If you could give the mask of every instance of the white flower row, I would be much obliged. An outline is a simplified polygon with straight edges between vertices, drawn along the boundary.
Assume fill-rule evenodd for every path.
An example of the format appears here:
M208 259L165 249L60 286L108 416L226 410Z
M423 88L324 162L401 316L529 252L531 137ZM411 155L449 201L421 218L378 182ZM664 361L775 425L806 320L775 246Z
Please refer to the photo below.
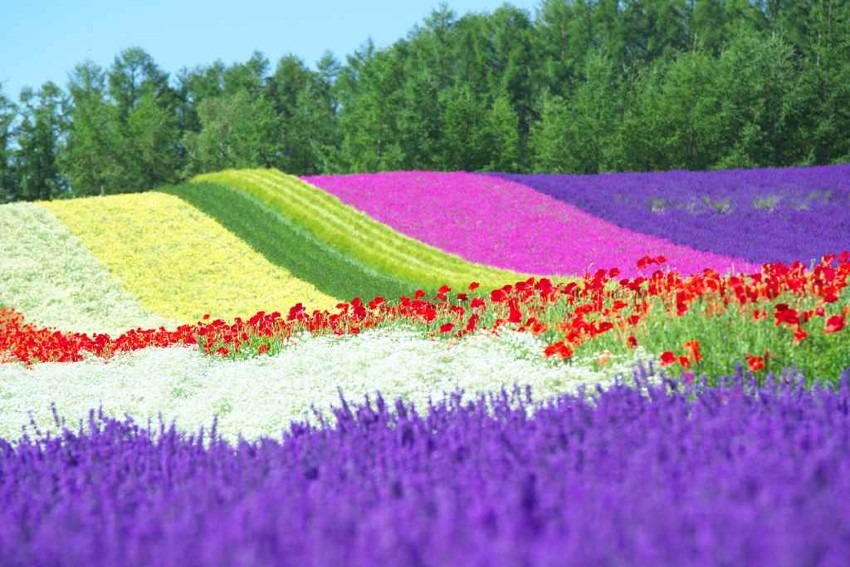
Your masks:
M42 207L29 203L0 205L0 305L12 307L24 314L28 322L69 331L119 333L124 330L137 327L150 328L175 325L149 313L110 275L108 271L58 219Z
M175 419L178 429L196 433L202 425L208 428L217 414L219 431L228 439L279 436L292 420L312 419L311 405L323 411L340 404L338 387L349 402L362 402L365 395L380 391L387 401L400 397L425 411L429 398L437 402L445 393L463 389L467 398L506 387L530 385L536 402L564 392L574 392L581 385L609 384L617 374L630 377L634 359L614 361L602 371L594 371L589 365L567 364L544 359L541 354L546 345L536 336L504 330L499 336L481 331L454 344L425 338L413 330L383 328L348 337L301 337L277 354L236 361L208 357L191 347L153 348L118 355L110 360L91 359L77 363L40 363L28 369L19 364L0 364L0 437L13 442L19 438L31 412L39 429L57 431L49 406L53 401L71 429L87 419L88 411L101 405L107 414L118 417L128 414L143 424L150 417L156 425L160 411L167 422Z

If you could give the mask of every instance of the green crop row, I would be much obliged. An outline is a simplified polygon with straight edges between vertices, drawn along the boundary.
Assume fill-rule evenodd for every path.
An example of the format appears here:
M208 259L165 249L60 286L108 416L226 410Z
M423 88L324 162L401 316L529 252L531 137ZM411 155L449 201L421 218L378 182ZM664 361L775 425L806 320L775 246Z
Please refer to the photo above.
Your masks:
M291 217L282 214L246 192L215 183L191 183L157 189L179 197L213 218L274 264L284 268L300 279L310 282L324 293L345 300L360 297L365 299L377 296L394 297L412 294L416 286L375 271L367 265L345 256L333 247L318 239Z
M275 170L228 170L199 176L192 181L220 183L244 191L285 217L302 226L327 246L334 248L354 261L371 267L378 272L418 286L429 288L445 284L459 289L477 280L484 287L497 287L526 278L527 275L472 263L408 237L374 220L330 195L298 179Z

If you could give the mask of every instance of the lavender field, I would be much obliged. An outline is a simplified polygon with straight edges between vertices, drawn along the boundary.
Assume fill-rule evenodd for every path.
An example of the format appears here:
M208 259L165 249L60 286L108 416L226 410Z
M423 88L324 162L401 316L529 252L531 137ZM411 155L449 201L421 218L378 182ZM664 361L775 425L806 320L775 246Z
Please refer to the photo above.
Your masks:
M726 255L757 263L807 261L828 253L850 248L850 164L818 167L712 171L704 172L677 171L638 173L616 173L596 175L496 174L499 178L524 184L542 193L627 229L643 234L655 236L697 250Z
M91 416L85 427L54 438L25 438L16 448L0 441L0 562L4 565L342 565L547 565L566 564L657 565L840 565L850 553L850 416L850 374L845 373L839 389L805 389L799 376L787 373L760 386L740 373L712 387L675 381L653 386L643 381L643 391L624 385L557 398L533 412L521 392L495 394L464 403L452 397L427 411L380 398L353 405L343 402L329 422L313 426L294 424L281 438L229 444L211 433L187 436L172 429Z

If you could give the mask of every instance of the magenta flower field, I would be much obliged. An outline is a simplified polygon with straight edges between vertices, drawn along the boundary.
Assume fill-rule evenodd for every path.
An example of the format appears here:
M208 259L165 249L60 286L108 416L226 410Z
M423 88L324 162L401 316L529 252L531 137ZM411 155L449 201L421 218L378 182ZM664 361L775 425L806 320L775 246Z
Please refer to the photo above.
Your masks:
M687 274L700 273L708 267L720 271L758 271L758 265L730 256L698 251L662 238L628 230L522 184L498 178L462 172L385 172L387 173L303 177L306 181L336 196L347 204L407 235L471 261L537 275L572 275L603 268L619 267L628 276L641 257L662 255L667 258L669 267Z

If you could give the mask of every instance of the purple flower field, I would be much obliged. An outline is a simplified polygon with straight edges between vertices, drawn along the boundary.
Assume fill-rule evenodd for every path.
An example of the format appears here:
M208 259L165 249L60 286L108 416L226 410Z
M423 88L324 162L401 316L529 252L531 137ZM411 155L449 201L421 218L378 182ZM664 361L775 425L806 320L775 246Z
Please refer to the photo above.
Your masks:
M850 373L846 371L838 390L804 388L799 376L786 375L759 388L740 375L723 380L721 387L683 386L682 381L647 387L646 395L622 385L590 396L562 396L530 416L520 393L504 394L463 406L454 398L433 406L426 418L399 403L390 409L381 401L337 410L336 425L295 426L280 439L230 445L161 428L153 430L92 415L86 430L66 431L61 438L22 439L16 446L0 441L0 562L4 565L446 565L635 565L794 565L840 565L850 554Z
M656 237L624 229L526 186L497 178L461 172L448 173L426 172L384 172L386 173L303 177L306 181L336 196L347 204L407 235L471 261L537 275L574 275L603 268L619 267L625 275L638 275L635 265L640 257L663 255L668 258L668 266L687 274L700 273L706 268L713 268L722 273L733 269L746 272L759 270L759 266L740 259L713 253L700 252Z
M699 172L679 171L640 173L617 173L594 175L548 175L491 174L499 178L525 184L541 192L629 230L666 239L691 248L741 258L757 263L804 261L850 248L850 164L802 168L785 168Z

